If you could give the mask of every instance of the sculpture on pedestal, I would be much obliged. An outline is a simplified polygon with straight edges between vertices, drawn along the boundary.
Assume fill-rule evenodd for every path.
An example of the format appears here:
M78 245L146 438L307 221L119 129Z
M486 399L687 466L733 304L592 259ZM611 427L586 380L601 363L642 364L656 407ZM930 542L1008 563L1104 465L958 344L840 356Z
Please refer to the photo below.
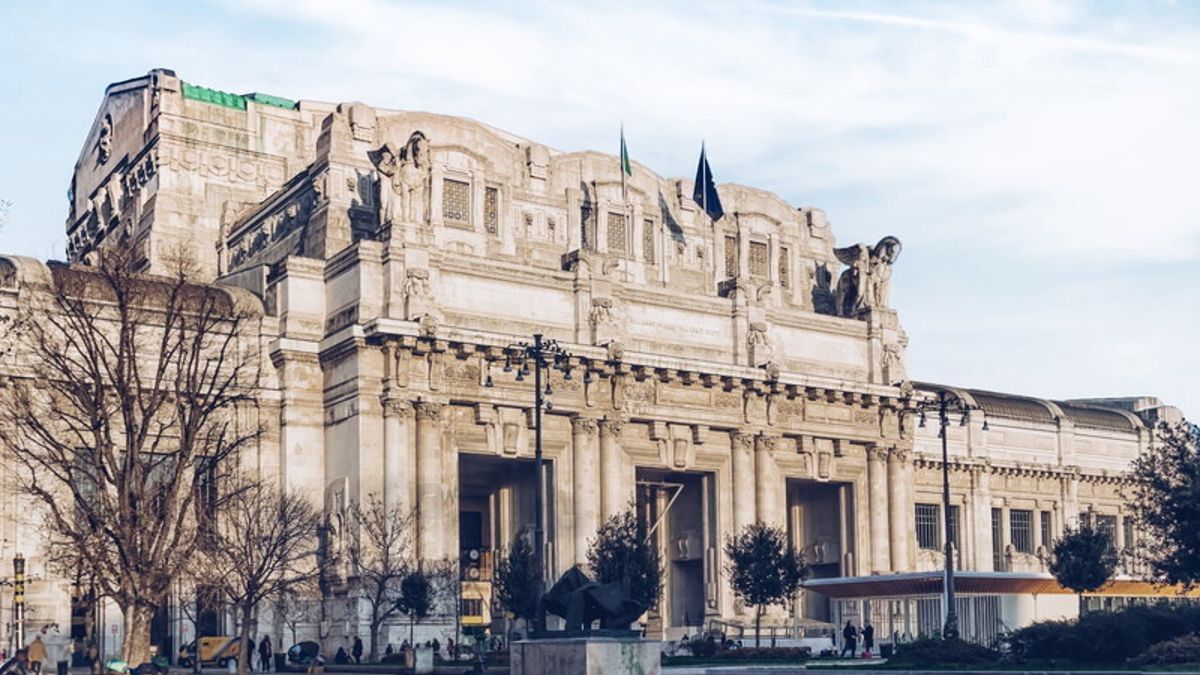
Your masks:
M854 317L864 310L887 308L890 295L890 282L892 266L898 257L901 249L900 241L896 237L886 236L873 247L861 244L833 250L835 254L847 267L839 278L836 291L836 311L839 316Z
M545 595L543 601L547 612L564 619L567 634L589 631L594 622L599 621L601 630L618 630L627 631L631 623L644 613L647 608L630 598L620 582L601 584L591 579L576 565L566 572Z

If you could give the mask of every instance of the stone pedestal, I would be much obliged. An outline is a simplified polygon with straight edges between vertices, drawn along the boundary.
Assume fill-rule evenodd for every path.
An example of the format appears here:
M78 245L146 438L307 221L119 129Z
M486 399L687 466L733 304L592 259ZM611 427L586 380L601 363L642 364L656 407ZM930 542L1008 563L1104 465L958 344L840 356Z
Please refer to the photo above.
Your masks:
M511 675L662 675L660 641L637 638L589 638L579 637L520 641L513 643L510 654Z

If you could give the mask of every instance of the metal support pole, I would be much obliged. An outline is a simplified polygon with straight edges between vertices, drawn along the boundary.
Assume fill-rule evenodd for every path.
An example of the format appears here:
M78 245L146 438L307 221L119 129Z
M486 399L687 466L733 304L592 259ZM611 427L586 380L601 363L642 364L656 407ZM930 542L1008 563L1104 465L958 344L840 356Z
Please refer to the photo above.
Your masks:
M939 394L939 418L941 434L942 453L944 537L945 565L944 590L946 606L946 614L943 637L947 639L957 638L959 634L955 595L953 548L951 533L950 493L948 450L948 394L942 390Z
M534 536L535 544L535 565L538 574L536 585L537 601L534 624L534 633L542 633L546 630L545 610L543 598L545 573L544 492L543 477L542 415L543 399L542 376L543 361L542 354L542 335L539 333L534 335L533 355L535 398L535 455L535 488L534 492L535 518Z

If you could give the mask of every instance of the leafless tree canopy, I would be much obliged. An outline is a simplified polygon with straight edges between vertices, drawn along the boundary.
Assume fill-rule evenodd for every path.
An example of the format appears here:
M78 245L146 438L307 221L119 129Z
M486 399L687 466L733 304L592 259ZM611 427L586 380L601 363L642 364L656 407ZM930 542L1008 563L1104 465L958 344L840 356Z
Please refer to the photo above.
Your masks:
M260 371L257 315L240 307L227 291L190 283L189 267L181 262L174 276L149 278L131 273L124 255L109 251L91 270L52 264L50 281L42 288L28 287L28 314L21 323L18 374L0 393L0 444L16 474L17 488L32 496L43 508L53 561L94 578L102 590L122 607L126 623L125 657L135 664L149 659L149 619L195 551L199 526L231 496L217 488L235 453L255 445L260 433L256 402Z
M400 597L400 585L404 577L416 568L414 544L415 536L414 515L389 506L374 495L369 495L363 502L352 504L349 510L349 532L345 533L346 554L350 575L354 577L355 594L366 604L369 611L370 647L369 659L373 662L378 655L380 629L384 622L398 615L397 602Z
M196 567L198 580L208 587L215 589L235 612L241 624L239 673L245 673L251 655L247 647L252 620L259 605L268 599L283 597L304 588L317 577L319 569L317 558L321 517L308 499L295 493L282 493L265 482L247 482L222 506L215 525L203 538Z

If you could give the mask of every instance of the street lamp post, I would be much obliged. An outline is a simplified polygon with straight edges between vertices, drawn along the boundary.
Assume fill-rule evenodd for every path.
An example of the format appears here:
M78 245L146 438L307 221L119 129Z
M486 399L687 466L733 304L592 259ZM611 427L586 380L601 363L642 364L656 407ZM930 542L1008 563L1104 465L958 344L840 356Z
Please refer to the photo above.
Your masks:
M919 427L925 427L927 412L937 413L942 454L942 503L944 550L944 599L946 606L946 616L942 634L944 638L957 638L960 634L956 607L954 569L954 544L951 536L952 524L951 514L948 447L948 435L947 430L950 424L950 414L961 413L960 426L967 426L971 410L980 410L980 407L968 403L953 393L945 390L940 390L936 398L917 401L914 407L920 417ZM986 417L983 426L983 431L989 429Z
M543 410L549 411L553 406L548 398L552 393L548 372L545 373L545 385L543 371L552 368L562 371L564 380L571 380L569 365L570 354L554 340L547 340L541 333L533 334L533 342L519 342L509 345L506 349L504 372L512 372L516 367L516 381L523 381L530 373L529 365L533 365L534 393L534 471L535 475L534 494L535 519L534 526L534 544L535 566L538 572L535 588L537 603L534 620L534 634L543 633L546 627L543 597L544 593L545 565L544 493L542 423ZM489 373L484 386L491 387L495 385Z

